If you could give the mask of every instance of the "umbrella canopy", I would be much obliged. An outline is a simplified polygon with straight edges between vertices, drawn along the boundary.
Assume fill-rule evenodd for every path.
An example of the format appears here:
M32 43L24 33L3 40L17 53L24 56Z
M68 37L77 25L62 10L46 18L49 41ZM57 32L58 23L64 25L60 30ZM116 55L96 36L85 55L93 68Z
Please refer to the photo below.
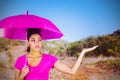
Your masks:
M63 35L61 31L57 28L55 24L53 24L50 20L34 15L28 15L28 12L26 15L24 14L13 16L8 17L4 19L0 20L0 28L4 28L5 30L4 34L4 38L19 40L26 40L26 30L29 28L40 28L41 30L42 39L45 40L50 39L54 39L61 38Z

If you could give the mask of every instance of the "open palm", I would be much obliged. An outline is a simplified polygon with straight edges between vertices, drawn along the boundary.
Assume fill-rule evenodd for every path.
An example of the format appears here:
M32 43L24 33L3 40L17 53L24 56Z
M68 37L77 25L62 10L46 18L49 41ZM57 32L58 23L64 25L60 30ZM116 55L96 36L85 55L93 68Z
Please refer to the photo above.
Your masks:
M90 48L84 48L82 51L86 53L87 52L93 51L94 50L99 46L97 45L95 46L94 46Z

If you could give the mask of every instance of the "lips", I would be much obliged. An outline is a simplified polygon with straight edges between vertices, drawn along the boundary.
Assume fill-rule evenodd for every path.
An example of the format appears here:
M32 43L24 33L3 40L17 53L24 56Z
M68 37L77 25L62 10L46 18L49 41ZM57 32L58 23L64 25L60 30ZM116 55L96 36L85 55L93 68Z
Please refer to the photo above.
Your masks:
M35 46L36 49L40 48L40 46Z

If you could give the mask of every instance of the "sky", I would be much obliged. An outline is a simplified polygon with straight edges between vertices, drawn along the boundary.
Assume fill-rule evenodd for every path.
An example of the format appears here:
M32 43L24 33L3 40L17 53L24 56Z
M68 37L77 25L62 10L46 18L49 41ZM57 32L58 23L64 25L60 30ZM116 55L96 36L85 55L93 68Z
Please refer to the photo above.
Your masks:
M1 20L9 16L17 15L22 14L26 14L27 9L29 12L29 14L31 14L46 18L50 20L61 30L64 35L62 38L62 39L67 41L72 42L79 40L84 39L90 36L101 36L105 34L110 34L119 29L120 29L120 0L0 0L0 20Z

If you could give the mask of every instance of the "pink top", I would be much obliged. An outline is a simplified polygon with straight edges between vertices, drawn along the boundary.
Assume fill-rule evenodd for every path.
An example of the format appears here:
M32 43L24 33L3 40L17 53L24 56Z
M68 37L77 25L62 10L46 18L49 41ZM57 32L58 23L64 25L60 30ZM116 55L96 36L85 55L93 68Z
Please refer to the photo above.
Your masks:
M30 71L25 78L25 80L48 80L49 74L50 69L53 68L55 63L58 59L55 57L49 54L43 54L42 59L39 64L40 65L34 66L34 67L29 65L27 59L26 60L26 55L20 56L17 60L15 64L15 68L21 70L23 70L21 69L25 66L24 65L28 66Z

